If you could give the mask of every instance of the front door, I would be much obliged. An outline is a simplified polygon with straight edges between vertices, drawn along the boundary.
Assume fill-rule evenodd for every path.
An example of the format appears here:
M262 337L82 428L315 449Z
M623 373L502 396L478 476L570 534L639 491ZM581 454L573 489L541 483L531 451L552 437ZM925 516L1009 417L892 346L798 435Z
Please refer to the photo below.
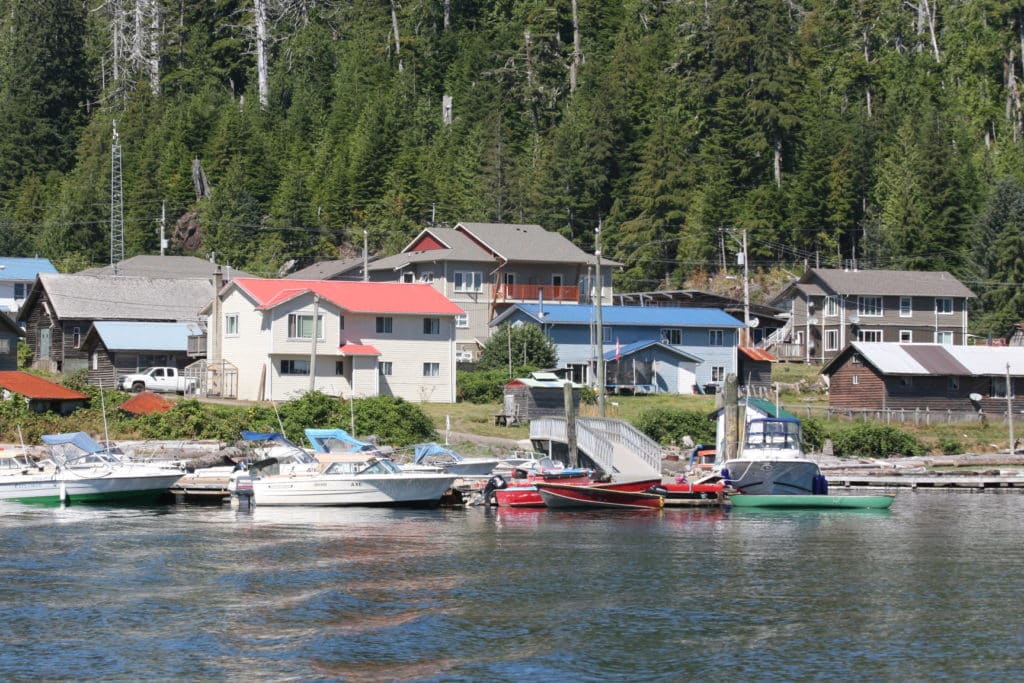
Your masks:
M38 346L39 344L38 354L40 359L50 359L51 355L52 328L41 328L39 331L39 335Z

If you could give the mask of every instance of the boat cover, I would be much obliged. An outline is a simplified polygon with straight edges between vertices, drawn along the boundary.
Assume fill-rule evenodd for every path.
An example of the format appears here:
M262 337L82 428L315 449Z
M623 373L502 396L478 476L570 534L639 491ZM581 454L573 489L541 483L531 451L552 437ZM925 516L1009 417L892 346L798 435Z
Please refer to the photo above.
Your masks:
M458 462L464 459L453 451L438 444L432 442L428 443L418 444L414 446L414 454L413 463L420 464L426 457L441 455L451 458Z
M275 441L281 444L298 448L298 446L289 440L284 435L274 432L254 432L247 430L242 430L241 433L242 438L247 441Z
M349 448L342 450L353 452L371 450L375 449L374 445L357 440L344 430L339 428L332 429L305 429L305 434L312 445L314 451L322 453L334 452L338 452L337 448L333 450L328 447L328 442L335 441L349 445Z
M42 435L41 438L44 443L51 446L59 446L71 444L88 453L97 453L105 450L105 448L92 439L87 433L83 432Z

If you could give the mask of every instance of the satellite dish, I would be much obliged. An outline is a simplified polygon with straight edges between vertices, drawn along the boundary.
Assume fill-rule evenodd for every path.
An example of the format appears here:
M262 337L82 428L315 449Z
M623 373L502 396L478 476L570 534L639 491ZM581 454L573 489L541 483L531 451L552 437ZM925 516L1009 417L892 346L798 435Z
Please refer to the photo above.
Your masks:
M759 325L759 319L757 318L753 318L748 321L748 326L751 328L757 328Z
M817 317L811 316L813 317L809 318L808 323L811 325L817 325L818 321Z
M851 324L855 325L859 324L860 320L860 319L859 315L853 315L851 316L850 316L849 320Z
M969 399L973 402L980 402L983 398L981 394L975 393L970 393L969 395Z

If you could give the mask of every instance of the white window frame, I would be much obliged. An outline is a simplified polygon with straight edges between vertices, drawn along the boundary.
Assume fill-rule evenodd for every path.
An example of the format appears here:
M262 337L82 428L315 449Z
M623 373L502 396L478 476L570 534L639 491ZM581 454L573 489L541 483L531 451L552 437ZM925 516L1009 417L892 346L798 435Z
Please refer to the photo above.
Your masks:
M878 343L884 340L883 329L862 329L858 331L858 341L865 343ZM877 340L869 341L864 337L870 336L869 335L873 337L877 335Z
M913 297L909 296L901 296L899 300L899 317L904 318L913 317Z
M279 367L281 376L309 376L310 372L309 359L281 359Z
M409 284L415 282L415 273L411 271L403 271L401 277L401 282Z
M554 287L559 287L563 286L563 278L562 274L556 274L552 273L551 276L551 285Z
M434 275L433 271L425 271L419 275L419 282L423 283L430 284L434 282Z
M826 329L825 332L825 342L824 340L825 351L839 351L839 329Z
M81 333L81 329L79 326L75 326L70 329L71 333L72 343L73 348L78 349L81 347L82 337Z
M455 327L461 329L465 329L470 327L469 321L469 317L468 313L463 313L455 316Z
M952 297L935 297L935 313L938 315L952 315L954 312L954 305Z
M899 343L904 344L908 343L912 343L913 339L913 335L912 330L903 329L899 331Z
M440 318L434 317L425 317L423 320L423 334L429 336L440 336Z
M852 385L859 385L859 375L857 374L853 374L851 380Z
M709 329L708 344L710 346L720 347L725 346L725 329Z
M482 292L482 271L455 271L453 274L453 290L456 292Z
M376 334L393 334L393 318L390 316L377 316L375 322L375 330Z
M440 363L436 362L423 362L423 377L440 377Z
M378 372L379 376L393 376L393 363L390 361L378 361Z
M665 340L669 345L676 346L682 345L683 333L682 328L665 328L661 330L661 338Z
M935 343L950 346L954 344L954 332L950 330L937 330L935 333ZM948 341L943 341L944 339L948 339Z
M862 317L881 317L884 312L884 304L882 296L858 296L857 309L857 314Z
M725 378L725 366L712 366L711 371L711 382L723 382Z
M312 313L292 313L287 315L287 338L290 340L312 340L312 329L309 334L304 334L305 330L303 328L307 327L313 318ZM318 341L325 341L323 322L323 315L317 315L316 327L317 337Z
M15 301L23 300L27 298L27 294L30 286L26 283L14 283L14 292L13 297Z
M604 343L610 343L614 341L613 328L610 326L602 326L602 335Z
M839 313L839 301L837 295L827 295L824 300L823 309L825 317L837 317Z
M239 314L235 313L225 314L224 320L225 330L225 337L237 337L239 334Z

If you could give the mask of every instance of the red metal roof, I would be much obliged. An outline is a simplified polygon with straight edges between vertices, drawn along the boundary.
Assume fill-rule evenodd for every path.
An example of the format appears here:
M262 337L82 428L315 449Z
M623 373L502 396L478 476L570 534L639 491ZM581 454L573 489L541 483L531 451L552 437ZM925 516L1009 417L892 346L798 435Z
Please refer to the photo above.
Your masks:
M740 347L739 351L752 360L757 361L777 362L779 360L775 356L765 350L752 347Z
M118 407L123 411L138 415L165 412L174 407L172 402L150 391L143 391L130 398Z
M0 371L0 388L19 394L31 399L83 400L88 398L86 395L29 373L18 371Z
M460 315L465 312L429 284L362 282L321 280L255 279L249 278L238 278L232 281L256 300L258 309L268 309L307 293L316 293L322 298L349 312L436 315Z
M354 356L360 355L363 356L378 356L382 354L372 345L365 345L346 343L339 349L343 355Z

